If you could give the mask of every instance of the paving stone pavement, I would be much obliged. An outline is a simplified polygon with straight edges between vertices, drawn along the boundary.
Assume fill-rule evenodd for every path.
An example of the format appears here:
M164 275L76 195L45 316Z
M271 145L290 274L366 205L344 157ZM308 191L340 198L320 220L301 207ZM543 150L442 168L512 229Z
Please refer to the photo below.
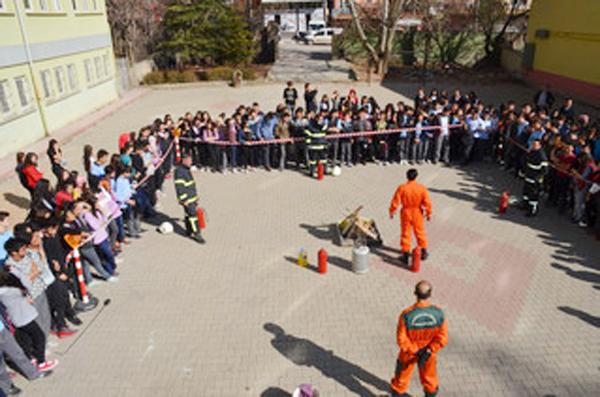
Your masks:
M15 380L30 396L286 396L300 383L314 383L326 397L383 395L391 376L396 355L395 332L398 313L413 302L412 288L421 277L434 282L434 302L446 310L450 333L449 345L439 354L440 396L599 396L600 318L597 299L600 288L600 253L597 242L549 208L543 208L541 216L533 220L512 209L502 218L495 213L499 192L506 187L518 192L517 184L493 166L482 164L460 169L428 165L420 166L420 180L430 187L435 217L427 226L432 254L416 275L398 266L399 221L387 218L387 207L396 186L404 180L405 167L368 165L343 170L342 176L318 182L293 171L226 175L195 172L201 202L208 214L207 245L201 246L177 234L160 235L147 223L145 235L125 250L119 283L98 285L91 290L102 300L111 297L112 303L91 323L97 311L84 314L85 332L79 339L50 340L50 356L62 362L51 378L29 383L19 377ZM277 103L280 84L237 89L217 88L154 91L96 125L63 148L70 164L78 167L83 142L114 149L116 135L168 112L176 116L189 109L206 108L212 111L228 111L240 102L259 101L268 108ZM374 218L383 235L386 246L371 254L371 270L363 276L350 272L351 249L333 245L328 226L362 203L365 214ZM306 248L314 267L319 248L326 248L331 256L327 275L294 265L300 247ZM167 180L160 212L178 222L182 214L175 201L172 182ZM23 192L13 179L0 185L5 206L22 203ZM359 86L359 91L374 95L382 102L402 99L396 92L382 87ZM422 395L416 375L409 391L416 396ZM342 85L322 85L323 90L350 88Z
M347 61L340 59L332 59L330 45L308 45L294 41L291 37L285 36L279 41L278 57L270 72L272 80L285 81L291 80L294 81L348 81L350 76L351 66Z

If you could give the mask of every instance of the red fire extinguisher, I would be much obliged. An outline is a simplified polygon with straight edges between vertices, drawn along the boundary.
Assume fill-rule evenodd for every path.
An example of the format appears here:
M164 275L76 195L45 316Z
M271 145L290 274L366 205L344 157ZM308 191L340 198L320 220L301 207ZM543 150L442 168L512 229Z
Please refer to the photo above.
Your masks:
M413 251L412 254L412 260L411 271L417 273L420 271L421 255L421 248L417 246Z
M202 230L206 228L206 222L204 210L200 207L198 207L196 211L197 216L198 220L198 224L200 229Z
M510 198L508 191L504 191L501 196L500 199L499 208L498 210L500 214L504 214L506 211L509 205L509 196Z
M324 168L322 163L320 161L317 166L317 176L318 180L322 180L324 177Z
M318 255L318 271L320 274L324 274L328 271L327 270L328 252L323 248L319 250Z

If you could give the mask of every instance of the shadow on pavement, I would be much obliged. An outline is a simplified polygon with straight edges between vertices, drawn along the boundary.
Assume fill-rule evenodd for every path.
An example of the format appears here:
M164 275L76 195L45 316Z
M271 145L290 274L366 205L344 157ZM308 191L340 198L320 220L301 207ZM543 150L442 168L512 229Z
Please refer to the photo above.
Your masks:
M600 328L600 317L597 317L580 310L576 309L566 306L559 306L558 309L563 312L572 316L578 317L583 321L597 328Z
M379 378L358 366L334 354L334 352L326 349L307 339L299 338L287 333L278 325L271 323L266 323L262 326L265 330L273 335L271 342L272 346L281 354L296 365L301 366L313 367L318 370L325 376L334 380L359 396L368 397L377 396L367 388L363 384L367 384L384 392L389 391L389 384L383 380Z
M401 250L383 245L379 247L371 247L371 253L375 256L379 257L384 263L400 268L407 270L410 270L410 264L405 264L401 262L399 258L402 253Z
M304 229L310 234L318 239L332 241L334 240L334 235L333 230L334 224L326 224L314 226L302 223L299 226Z
M329 263L344 270L352 272L352 263L351 261L341 257L337 256L329 256L328 259L328 263Z
M291 397L292 395L284 390L277 387L270 387L264 391L260 394L260 397Z
M331 54L326 52L311 52L309 56L309 59L314 60L319 60L326 61L331 60Z
M157 228L164 222L170 222L173 226L173 230L175 234L185 237L188 237L185 229L181 226L178 218L174 218L167 215L161 212L157 211L155 216L151 218L143 218L141 222L146 223Z
M30 207L30 200L27 198L20 196L14 194L10 192L5 192L4 195L5 200L11 204L14 205L19 208L28 210Z
M576 279L598 285L600 281L600 253L597 241L591 236L587 235L584 230L569 222L568 214L561 215L543 200L540 207L540 214L534 218L529 218L520 210L516 207L511 205L505 214L498 214L497 209L497 204L503 191L507 190L513 196L520 197L522 186L522 182L493 164L473 163L459 169L458 174L464 179L455 190L430 188L431 192L445 195L457 200L471 202L475 210L489 213L491 217L502 221L518 224L540 231L538 236L544 244L555 248L552 258L556 261L551 266ZM571 268L575 263L587 268L591 271L575 271Z
M557 210L547 203L545 198L542 198L540 214L534 218L526 217L524 213L512 205L504 215L498 213L496 206L503 191L507 190L512 195L520 197L522 187L522 183L496 165L480 163L473 163L468 166L461 168L458 173L463 178L463 182L454 190L430 189L434 193L444 194L455 199L472 203L474 209L489 213L491 217L502 221L522 225L540 232L538 236L543 243L553 248L555 253L550 254L554 261L549 264L552 268L562 272L566 275L582 282L591 283L593 288L600 289L600 252L597 241L576 225L570 222L567 214L559 214ZM600 318L591 315L579 310L561 305L558 309L568 314L578 317L592 326L600 327ZM574 269L574 266L581 266L588 269L583 271Z
M568 275L579 280L586 281L600 285L600 273L585 271L575 271L565 266L561 265L557 263L552 263L551 266L559 270L563 271Z

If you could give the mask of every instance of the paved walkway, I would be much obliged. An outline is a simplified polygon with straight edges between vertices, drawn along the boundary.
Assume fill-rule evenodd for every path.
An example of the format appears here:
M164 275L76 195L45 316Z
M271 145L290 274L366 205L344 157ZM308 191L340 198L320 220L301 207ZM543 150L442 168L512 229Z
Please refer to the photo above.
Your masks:
M202 204L208 211L207 245L201 246L177 234L159 235L149 223L143 239L136 241L125 251L119 284L102 284L92 289L99 298L113 300L92 324L94 312L83 315L87 329L78 341L50 339L50 357L58 357L62 364L51 378L32 383L16 379L30 396L287 396L299 383L312 382L328 397L382 395L394 368L396 320L401 310L413 302L412 289L415 282L424 277L434 284L434 302L445 308L450 328L450 345L438 357L443 396L588 396L600 394L597 363L600 356L600 314L597 303L600 286L600 253L598 243L550 209L543 208L541 216L532 220L513 210L502 218L495 214L498 192L512 184L497 168L482 166L460 169L431 166L420 166L421 180L431 189L435 218L427 225L432 253L417 276L398 266L394 258L398 255L399 224L387 218L388 201L397 184L403 181L406 167L372 165L345 170L340 177L318 182L294 172L256 172L245 175L195 174ZM70 165L79 168L83 142L115 150L117 135L169 112L176 116L187 110L229 111L239 103L257 100L267 108L274 107L281 84L235 89L222 87L154 91L103 120L63 148ZM377 222L386 246L371 255L371 272L360 277L349 271L351 250L333 245L328 226L361 203ZM301 246L308 250L311 264L315 265L317 249L326 248L330 255L330 269L326 276L293 264ZM3 197L2 207L18 213L16 205L26 205L25 194L13 179L0 185ZM359 92L375 96L383 103L404 99L391 89L358 85ZM175 201L173 187L167 182L161 213L177 220L182 214ZM322 91L347 90L349 85L320 85ZM410 393L421 395L416 377Z
M279 57L270 72L273 80L280 81L319 81L323 82L328 81L348 81L350 73L350 64L343 60L333 60L331 56L331 47L328 45L307 45L284 36L279 44Z

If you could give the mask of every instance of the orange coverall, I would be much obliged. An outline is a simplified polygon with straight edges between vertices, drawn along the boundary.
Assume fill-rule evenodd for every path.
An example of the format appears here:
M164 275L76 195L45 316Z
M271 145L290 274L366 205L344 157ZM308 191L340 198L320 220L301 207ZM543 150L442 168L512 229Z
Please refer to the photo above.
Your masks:
M400 243L403 252L411 252L411 228L414 229L414 233L417 240L417 243L420 248L428 248L427 239L424 226L423 211L424 209L429 219L432 212L432 206L427 189L422 185L414 181L410 181L398 187L392 199L389 210L390 216L393 216L401 202L402 208L400 212L401 228L401 238Z
M439 384L436 372L436 353L446 345L448 340L447 322L445 320L443 311L427 302L420 301L403 311L399 317L397 332L397 342L400 348L395 375L391 382L391 387L400 394L407 392L413 370L418 361L417 352L424 348L429 348L432 354L422 367L419 367L419 374L422 386L427 396L435 396L438 390Z

